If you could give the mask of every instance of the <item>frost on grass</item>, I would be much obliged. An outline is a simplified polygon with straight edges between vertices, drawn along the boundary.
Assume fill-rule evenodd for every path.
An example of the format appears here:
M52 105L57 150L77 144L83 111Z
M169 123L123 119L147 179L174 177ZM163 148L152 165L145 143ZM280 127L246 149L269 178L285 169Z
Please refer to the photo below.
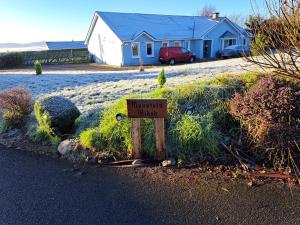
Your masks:
M24 87L30 89L35 99L47 96L61 95L71 100L79 108L81 112L86 112L94 108L102 107L123 96L132 93L145 93L157 88L157 76L162 68L149 69L142 73L135 71L102 72L80 71L68 71L46 72L41 76L37 76L27 73L0 73L0 90L15 87ZM243 71L242 67L250 66L241 59L231 59L227 60L199 63L174 66L172 67L166 66L165 69L167 80L166 86L174 86L195 81L198 81L216 76L218 76L223 73L239 73Z

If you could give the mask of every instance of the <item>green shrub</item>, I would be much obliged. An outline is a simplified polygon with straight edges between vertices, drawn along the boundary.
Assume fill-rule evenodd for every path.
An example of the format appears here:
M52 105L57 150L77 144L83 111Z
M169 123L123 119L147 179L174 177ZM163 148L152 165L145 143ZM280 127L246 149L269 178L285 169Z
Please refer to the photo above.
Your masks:
M76 119L75 123L76 129L75 136L79 136L81 132L89 128L94 128L98 127L100 118L101 116L101 110L98 108L91 110L82 114L81 116Z
M0 54L0 68L4 69L5 68L15 68L21 66L23 63L23 55L22 57L21 53L3 53L5 54Z
M54 132L52 128L51 128L49 124L50 124L49 119L50 121L50 117L45 111L42 115L41 104L39 101L36 101L34 107L35 116L38 123L43 130L50 134L54 134Z
M31 126L27 131L26 135L28 136L31 141L38 143L48 143L54 145L58 145L60 141L60 138L54 135L49 135L49 133L45 130L42 128L35 125L33 126Z
M33 137L33 140L38 143L45 142L45 141L49 141L50 140L51 142L51 138L48 134L47 131L44 130L39 127L34 128L36 129L36 131ZM53 139L54 141L56 140L54 139Z
M36 60L34 63L36 75L41 75L42 73L42 66L40 60Z
M42 112L41 107L41 105L39 101L36 101L34 107L34 111L36 119L39 125L39 127L35 130L37 131L36 134L46 140L49 140L54 144L58 143L60 140L60 138L56 135L54 131L50 126L51 123L49 122L50 118L50 116L46 113L48 112ZM40 139L39 138L38 136L36 140Z
M7 126L16 128L20 128L25 124L25 120L27 116L23 115L19 113L11 112L8 111L3 114L3 119L7 125Z
M172 134L172 140L174 141L173 148L173 152L176 146L176 155L184 159L189 158L194 153L199 154L201 160L210 157L214 158L218 156L219 152L219 145L222 140L222 137L219 131L215 129L216 124L214 122L213 116L212 112L202 116L195 116L183 115L181 119L175 124L175 129L170 131Z
M228 123L225 102L226 98L220 97L225 88L221 87L204 87L198 84L184 85L177 88L160 88L150 93L137 96L132 95L124 97L105 109L101 115L99 129L97 132L93 130L81 134L81 139L88 140L85 146L90 148L92 147L98 150L100 149L88 143L100 143L101 149L105 146L105 150L124 154L131 155L132 146L131 127L131 121L126 116L122 121L117 121L115 117L118 113L127 114L126 99L139 97L146 98L168 98L168 116L166 120L167 146L167 155L181 158L187 160L195 154L202 160L215 158L220 154L219 147L222 137L219 130ZM155 134L154 121L151 119L141 119L142 131L142 153L144 157L154 158L156 154ZM188 117L187 110L191 105L193 109L193 113Z
M80 142L84 148L101 151L99 150L105 150L106 148L103 138L101 134L98 129L90 129L83 131L80 135Z
M87 148L92 148L98 150L104 150L130 156L132 148L131 125L131 120L125 116L121 121L117 121L115 117L119 113L127 115L126 99L131 98L168 98L168 116L165 121L166 132L167 138L166 139L167 155L177 158L181 161L185 161L195 157L199 160L206 160L217 159L222 153L220 149L220 144L226 136L230 136L230 131L238 125L233 119L228 110L228 106L227 102L237 90L242 93L257 82L261 75L252 73L248 73L241 76L232 76L217 78L203 82L182 85L175 88L160 88L146 94L125 96L103 110L100 117L99 129L85 132L82 138L88 141ZM152 158L156 157L155 130L153 119L141 119L142 133L142 156ZM191 115L187 115L188 109L191 109ZM89 143L100 143L92 145Z
M165 72L164 69L162 69L158 76L158 83L160 87L163 87L166 82Z
M265 74L253 72L247 72L242 74L236 75L233 74L216 77L202 83L202 85L210 85L208 86L215 85L225 87L232 95L236 92L241 92L245 91L255 84L255 83L263 77L267 75Z
M6 133L7 132L9 128L9 124L4 120L0 121L0 134Z
M114 103L114 105L108 107L104 110L100 120L100 124L99 131L102 135L103 139L107 144L107 150L113 152L122 152L126 155L127 151L130 156L132 147L131 132L131 122L126 116L122 121L117 121L115 117L119 113L123 114L127 114L126 98L122 98Z

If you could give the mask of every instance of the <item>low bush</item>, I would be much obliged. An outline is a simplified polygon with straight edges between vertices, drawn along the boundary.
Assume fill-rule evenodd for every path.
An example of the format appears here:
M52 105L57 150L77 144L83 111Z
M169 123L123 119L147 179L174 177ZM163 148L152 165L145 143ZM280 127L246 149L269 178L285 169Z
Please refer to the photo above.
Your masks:
M250 146L250 150L255 157L263 162L272 162L276 167L280 167L289 163L293 162L292 165L295 165L294 161L299 163L300 150L299 148L300 142L300 96L299 87L291 82L270 76L262 79L247 92L244 94L236 94L230 103L230 112L240 123L246 134L247 139Z
M252 86L259 80L264 77L268 75L264 73L249 72L247 72L241 75L233 75L235 74L221 76L217 77L214 78L204 82L202 84L208 86L215 85L225 87L232 94L236 93L234 92L239 92L239 93L247 90Z
M182 85L175 88L169 88L163 87L146 94L140 95L132 95L126 96L118 100L113 104L105 108L100 114L100 121L99 128L86 131L80 135L82 144L88 148L99 150L103 150L118 154L131 156L132 152L131 121L127 116L126 98L168 98L168 116L165 121L167 141L166 145L168 157L173 157L177 158L182 162L196 159L201 161L221 159L223 153L220 149L220 144L232 136L231 131L236 129L239 124L233 119L228 110L228 106L227 102L234 94L237 91L241 93L249 89L263 75L259 74L248 73L241 76L235 76L231 75L213 79L203 82ZM153 119L141 119L142 135L142 151L143 157L153 158L156 156L155 131ZM116 118L117 113L123 115L123 119L119 121Z
M94 128L98 127L100 118L101 116L101 109L97 108L88 111L84 113L79 117L76 119L75 124L76 129L75 136L79 136L81 132L89 128Z
M175 124L175 129L170 131L173 136L173 141L174 143L180 151L176 154L180 159L184 160L190 156L194 153L199 154L198 156L200 160L208 157L209 156L215 158L219 155L219 145L222 141L222 137L220 133L216 128L216 125L212 113L208 113L202 116L195 116L183 115L181 119Z
M42 68L41 61L40 60L36 60L34 63L36 75L41 75L42 73Z
M23 63L23 58L21 54L19 53L3 53L5 54L0 54L0 68L4 69L5 68L13 68L21 66Z
M28 89L22 88L13 88L2 92L0 92L0 110L3 114L3 117L7 124L14 127L21 127L23 124L27 116L32 112L33 108L33 102L32 98L31 93Z
M81 145L85 148L99 151L104 150L105 150L106 147L104 143L103 143L104 141L102 136L98 129L87 129L80 134L80 141Z
M3 120L1 121L0 119L0 134L2 134L7 132L9 128L9 123L8 125L7 121Z
M57 136L53 134L49 134L49 132L41 127L34 125L28 129L26 134L29 138L32 141L38 143L45 143L54 145L58 145L60 141L60 138Z
M176 157L183 160L187 160L196 155L201 160L212 159L216 159L220 154L219 146L222 140L221 129L227 126L227 118L228 113L225 106L225 98L221 97L224 87L203 87L197 83L192 85L184 85L177 88L161 88L147 94L142 95L143 98L168 98L168 118L166 119L167 151L168 156ZM131 121L126 116L120 121L116 120L116 115L120 113L124 115L127 115L126 98L135 98L140 96L131 95L124 97L105 109L101 115L99 129L86 131L81 134L81 142L85 147L100 150L100 149L112 152L116 152L126 154L130 156L132 152ZM154 127L154 121L151 119L142 119L142 153L144 157L152 158L156 156L156 151ZM187 110L192 108L192 112L189 116Z

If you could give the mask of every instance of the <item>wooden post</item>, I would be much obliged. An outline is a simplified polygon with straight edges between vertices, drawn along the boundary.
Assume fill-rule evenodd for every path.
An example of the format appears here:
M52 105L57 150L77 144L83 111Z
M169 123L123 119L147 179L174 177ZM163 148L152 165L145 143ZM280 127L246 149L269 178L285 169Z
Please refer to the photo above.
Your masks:
M128 117L132 119L132 130L133 146L133 150L132 154L135 159L141 159L141 135L140 118L154 118L155 122L156 137L157 159L160 160L164 160L166 156L165 133L164 120L167 116L167 99L127 99L127 107Z
M140 118L132 118L132 129L133 147L133 152L132 152L134 160L135 159L141 159L141 122Z
M166 151L165 153L166 148L165 143L165 131L164 122L164 118L155 118L155 122L156 138L157 157L157 160L164 160L166 156Z

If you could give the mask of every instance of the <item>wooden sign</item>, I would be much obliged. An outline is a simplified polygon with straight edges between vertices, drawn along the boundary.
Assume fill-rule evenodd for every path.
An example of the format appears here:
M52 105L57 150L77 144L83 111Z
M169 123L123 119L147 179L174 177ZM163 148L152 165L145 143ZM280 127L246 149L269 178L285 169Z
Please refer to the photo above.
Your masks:
M128 99L127 101L128 117L131 118L166 118L167 116L167 99Z
M157 153L157 160L163 160L166 154L165 143L165 129L164 120L167 116L167 99L128 99L127 102L128 117L132 119L132 127L133 149L133 156L136 160L141 158L141 145L142 147L141 138L141 123L140 118L154 118L155 120L156 143Z

